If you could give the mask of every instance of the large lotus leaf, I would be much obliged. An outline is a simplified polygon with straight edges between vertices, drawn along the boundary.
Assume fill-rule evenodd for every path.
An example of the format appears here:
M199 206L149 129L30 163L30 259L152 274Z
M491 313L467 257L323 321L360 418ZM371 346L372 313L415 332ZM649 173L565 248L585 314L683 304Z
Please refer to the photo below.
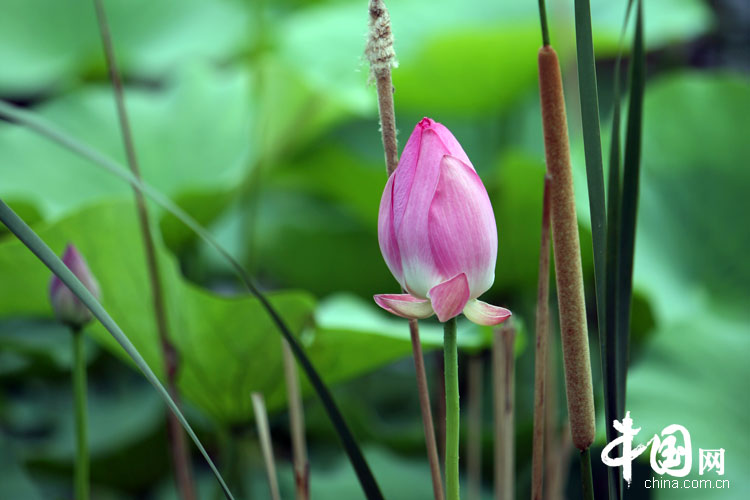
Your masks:
M184 396L221 420L244 420L252 414L249 398L250 391L280 389L283 383L278 377L268 378L269 366L280 358L279 335L256 299L247 297L225 298L200 289L181 278L174 260L161 250L159 254L172 339L181 360L180 385ZM157 373L163 374L140 235L132 202L93 206L51 225L38 227L40 236L57 251L61 251L66 242L73 241L85 256L102 289L102 303L131 339L147 361ZM24 247L12 238L6 238L0 246L0 265L4 277L0 291L2 297L0 313L27 316L49 316L51 312L47 296L48 270ZM279 292L271 295L271 300L294 331L298 332L311 316L314 303L307 294L296 292ZM126 356L97 322L88 329L92 336L119 355Z
M126 77L157 78L170 74L187 61L202 59L223 60L241 47L249 15L238 2L199 0L170 0L157 2L124 0L108 0L103 2L107 12L120 66ZM104 59L93 2L59 2L55 0L5 0L2 7L3 14L0 18L0 64L4 69L0 77L0 95L32 95L72 84L88 73L95 72L104 76Z
M250 79L246 72L232 69L217 71L197 65L181 73L174 83L163 89L131 89L126 92L126 100L143 178L161 191L171 195L198 190L227 189L236 185L243 176L250 158L248 137L250 126L249 99L248 90ZM8 123L0 125L0 175L3 179L0 196L36 204L44 216L56 216L94 201L133 195L128 184L31 131ZM34 110L44 118L96 149L126 165L112 91L107 85L83 89L52 100Z
M199 288L180 277L175 261L160 247L159 255L172 339L181 360L179 384L185 397L221 421L236 422L252 418L250 391L262 391L266 396L270 411L285 405L285 391L281 368L280 335L258 301L246 296L223 297ZM121 202L95 205L54 223L36 227L40 236L59 252L69 240L74 242L85 256L102 289L102 303L157 373L163 374L140 236L132 202ZM313 363L328 383L352 378L407 355L411 351L406 321L387 318L374 306L338 299L313 315L314 301L307 293L284 291L269 294L271 301L294 332L306 332L301 339ZM0 314L19 316L51 316L47 295L49 272L27 249L11 236L0 243L0 271L4 278L0 287ZM468 325L462 327L462 345L470 349L487 344L488 334ZM103 328L95 322L88 330L95 339L120 356L126 356ZM426 324L423 329L426 347L440 345L441 334L439 327Z

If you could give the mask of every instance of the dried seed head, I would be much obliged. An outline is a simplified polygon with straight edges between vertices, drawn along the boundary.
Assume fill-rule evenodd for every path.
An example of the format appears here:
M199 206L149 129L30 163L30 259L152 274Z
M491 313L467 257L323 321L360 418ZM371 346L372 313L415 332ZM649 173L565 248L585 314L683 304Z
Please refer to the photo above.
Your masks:
M380 73L397 66L393 44L393 36L391 28L390 16L382 0L371 0L369 8L370 16L368 42L365 50L365 54L370 64L370 82L374 81Z

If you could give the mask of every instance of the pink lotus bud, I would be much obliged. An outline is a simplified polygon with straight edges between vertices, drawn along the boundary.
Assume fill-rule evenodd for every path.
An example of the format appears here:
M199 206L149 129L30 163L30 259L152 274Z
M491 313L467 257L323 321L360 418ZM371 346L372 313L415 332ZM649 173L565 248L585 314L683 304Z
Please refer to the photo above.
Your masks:
M511 315L509 310L475 300L493 284L497 251L497 229L489 197L473 166L458 142L446 127L427 118L417 124L404 149L397 168L386 184L379 210L378 234L381 251L390 270L407 294L374 296L376 303L393 314L408 318L426 318L435 313L440 321L445 321L463 312L472 322L485 325L499 324Z
M57 276L53 275L50 284L50 301L56 317L61 321L74 327L80 328L92 319L90 311ZM74 245L68 244L61 260L98 300L100 294L99 285L90 271L86 262Z

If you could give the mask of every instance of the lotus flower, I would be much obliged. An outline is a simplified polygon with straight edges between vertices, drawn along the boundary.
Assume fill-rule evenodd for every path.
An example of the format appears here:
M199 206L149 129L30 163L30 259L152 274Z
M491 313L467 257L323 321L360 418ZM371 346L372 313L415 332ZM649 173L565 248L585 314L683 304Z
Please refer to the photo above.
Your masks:
M92 319L91 312L55 274L51 279L49 292L51 305L57 318L61 321L74 327L80 328ZM98 299L100 294L99 285L89 269L87 263L74 245L68 244L62 258L63 262L92 294Z
M373 297L379 306L396 315L407 318L426 318L435 313L442 323L462 313L470 320L480 325L496 325L511 317L509 310L477 300L493 284L497 251L497 229L489 197L477 173L459 143L446 127L425 117L417 124L404 149L398 166L386 184L379 209L378 234L380 248L388 267L406 294L383 294Z

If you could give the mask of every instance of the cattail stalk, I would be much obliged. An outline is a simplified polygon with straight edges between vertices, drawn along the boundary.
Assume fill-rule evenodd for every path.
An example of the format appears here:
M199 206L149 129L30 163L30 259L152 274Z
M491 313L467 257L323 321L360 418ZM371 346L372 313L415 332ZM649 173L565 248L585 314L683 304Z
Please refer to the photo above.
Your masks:
M167 378L167 389L174 402L180 407L180 401L177 384L179 365L178 354L169 337L169 330L163 289L150 219L143 193L135 186L133 186L139 223L142 235L152 298L154 315ZM116 61L109 27L102 0L94 0L98 23L107 66L114 93L121 133L129 167L134 177L140 182L141 174L125 104L121 78ZM171 455L180 496L184 500L192 500L196 498L187 442L179 421L171 411L167 416L168 431Z
M545 408L547 393L546 381L547 377L547 365L549 321L549 277L550 231L550 178L545 175L542 210L542 224L540 246L536 317L535 370L533 433L532 452L532 479L531 496L532 500L541 500L543 496L545 421L546 417Z
M381 134L385 154L386 170L388 177L394 172L398 164L398 149L391 69L396 66L396 61L389 13L382 0L371 0L369 4L369 35L365 53L370 65L370 80L375 82L377 91ZM409 325L425 439L427 455L430 468L435 500L443 500L444 494L429 395L429 391L420 340L417 320L410 320Z
M555 51L548 45L540 49L538 57L541 105L548 175L551 179L550 186L554 256L568 409L573 444L581 451L587 450L593 441L595 432L595 419L591 367L588 340L579 239L574 197L564 98L559 62Z
M494 448L495 462L495 500L511 500L515 498L514 493L514 384L515 361L514 349L516 330L509 322L494 331L493 348L494 430L495 444Z

